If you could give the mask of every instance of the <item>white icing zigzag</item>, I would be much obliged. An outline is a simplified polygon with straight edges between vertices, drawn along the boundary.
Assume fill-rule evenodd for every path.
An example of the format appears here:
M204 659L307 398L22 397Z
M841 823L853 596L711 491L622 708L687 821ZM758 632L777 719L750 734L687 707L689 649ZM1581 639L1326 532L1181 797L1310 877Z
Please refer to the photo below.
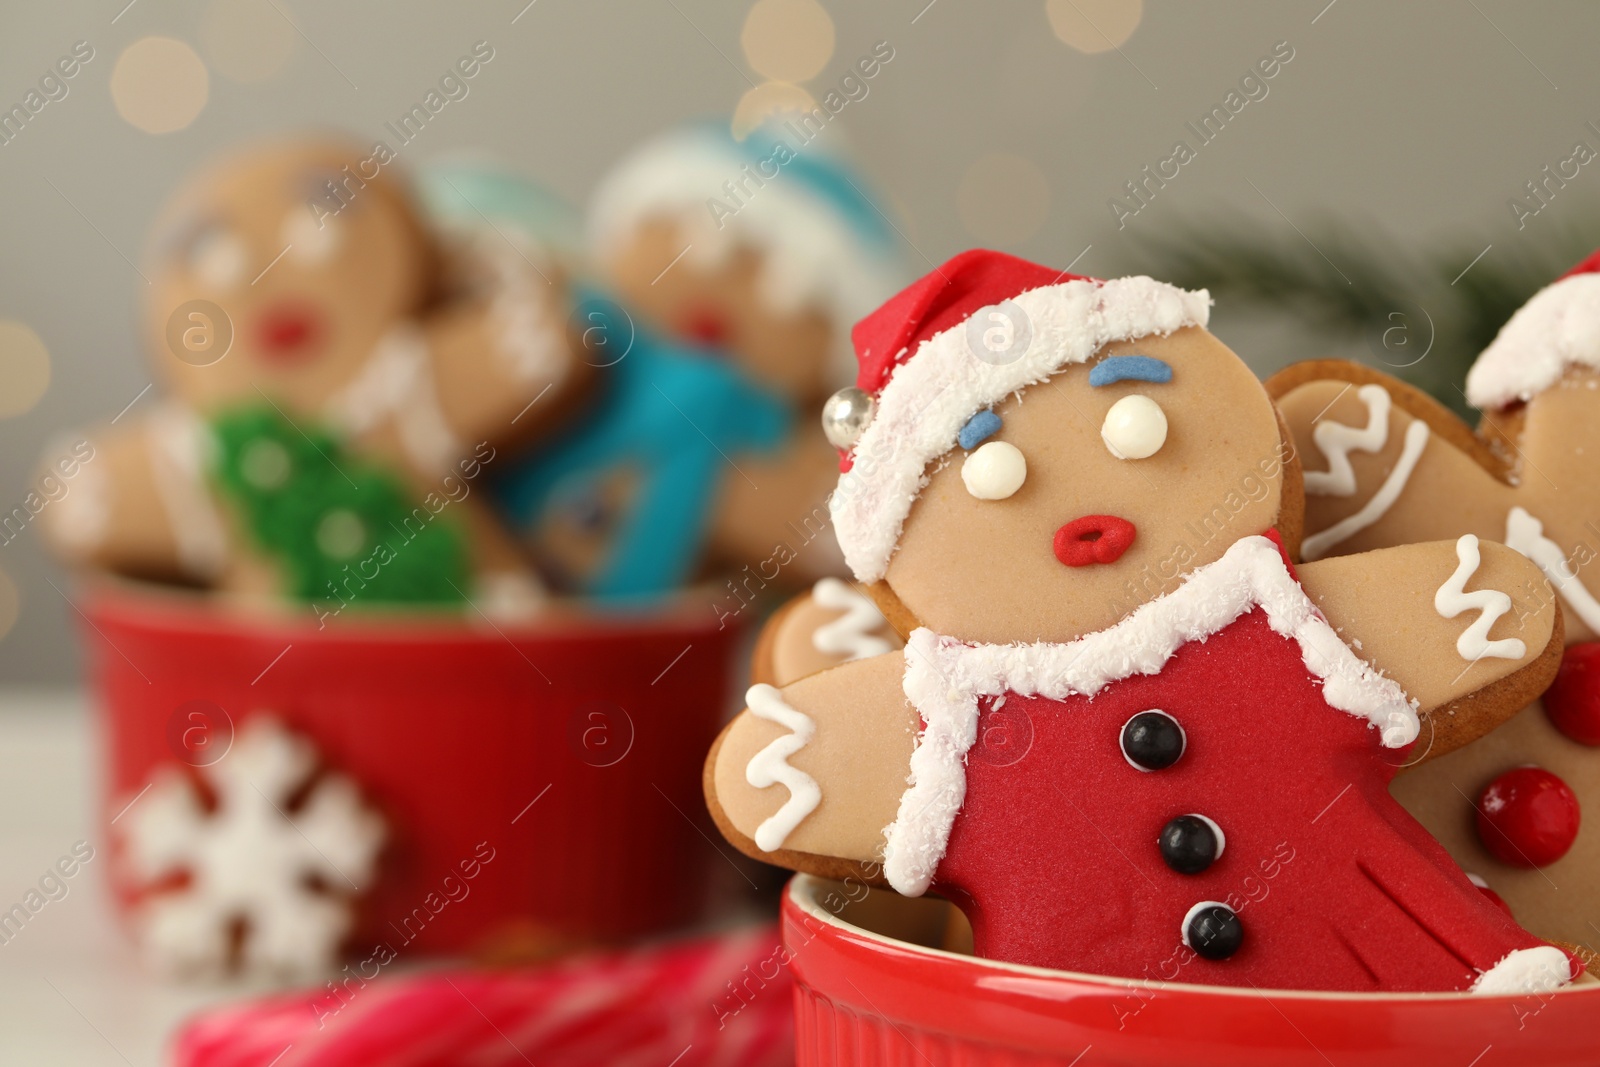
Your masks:
M817 581L812 594L813 601L823 607L845 612L842 616L818 628L811 637L814 648L820 653L844 655L850 660L863 659L887 653L892 649L890 643L879 634L886 625L886 621L873 602L853 589L841 579L829 577Z
M1457 639L1456 648L1462 658L1473 662L1486 657L1520 660L1526 653L1525 643L1519 639L1510 638L1490 641L1488 635L1497 620L1512 609L1512 601L1509 595L1498 590L1484 589L1469 593L1465 591L1466 583L1478 569L1481 561L1478 537L1465 533L1456 542L1458 566L1447 581L1436 591L1434 605L1439 614L1448 620L1466 611L1477 610L1481 613Z
M1420 730L1415 706L1393 680L1382 676L1350 650L1289 573L1274 543L1255 535L1236 542L1220 560L1196 570L1175 592L1144 604L1114 626L1066 644L970 645L919 627L909 638L903 690L926 724L910 759L910 777L894 821L885 830L885 877L902 894L917 896L928 889L965 796L965 757L976 738L979 698L1015 694L1061 700L1075 694L1092 696L1111 683L1131 676L1158 674L1182 645L1214 635L1256 606L1261 606L1273 631L1298 642L1307 671L1323 681L1322 697L1331 707L1366 719L1381 732L1381 744L1396 749L1412 742Z
M1535 563L1571 609L1593 631L1600 632L1600 604L1568 565L1564 552L1557 543L1543 534L1542 522L1518 505L1508 512L1505 544Z
M746 769L746 782L759 789L782 783L791 794L777 812L762 822L754 835L755 843L764 851L771 852L781 847L788 836L821 802L821 789L814 778L788 764L788 758L802 750L815 734L815 722L809 717L786 704L777 688L766 684L756 684L747 691L746 702L752 715L785 727L792 732L774 740L751 758Z
M1357 450L1375 453L1383 449L1387 442L1391 397L1380 385L1368 384L1357 392L1369 411L1368 425L1360 430L1335 422L1320 423L1314 432L1314 440L1328 460L1329 470L1325 472L1307 472L1304 476L1306 492L1313 495L1350 496L1356 491L1355 475L1349 461L1349 451ZM1302 557L1308 561L1319 559L1334 547L1382 518L1398 499L1405 487L1427 443L1429 432L1425 423L1417 419L1407 427L1401 454L1395 466L1378 490L1361 509L1337 523L1303 539Z
M1331 420L1318 423L1313 432L1313 440L1328 462L1328 471L1305 471L1304 488L1308 494L1323 496L1352 496L1357 490L1357 481L1348 455L1353 450L1376 454L1387 444L1391 398L1385 389L1375 384L1368 384L1359 389L1357 395L1368 407L1368 422L1365 428L1359 429Z

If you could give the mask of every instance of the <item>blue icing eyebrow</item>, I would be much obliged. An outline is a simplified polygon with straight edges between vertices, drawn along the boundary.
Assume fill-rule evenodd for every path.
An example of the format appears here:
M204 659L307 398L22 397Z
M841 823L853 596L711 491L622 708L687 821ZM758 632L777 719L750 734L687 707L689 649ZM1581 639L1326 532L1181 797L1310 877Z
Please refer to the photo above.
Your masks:
M1000 417L991 410L986 409L973 415L961 429L958 435L958 443L963 450L971 450L1000 429L1002 424Z
M1112 384L1126 380L1133 380L1157 383L1171 382L1173 374L1171 366L1164 361L1154 357L1135 355L1131 356L1109 356L1091 368L1089 382L1092 388Z

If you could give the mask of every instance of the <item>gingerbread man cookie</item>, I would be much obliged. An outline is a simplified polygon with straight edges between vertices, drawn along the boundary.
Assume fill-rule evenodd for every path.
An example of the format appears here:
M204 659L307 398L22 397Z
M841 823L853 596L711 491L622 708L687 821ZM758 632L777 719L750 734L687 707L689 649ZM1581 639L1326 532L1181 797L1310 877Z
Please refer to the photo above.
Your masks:
M558 273L538 270L536 250L516 247L498 233L446 253L420 221L407 190L383 165L342 144L305 141L260 146L200 173L178 193L159 224L149 273L146 344L171 400L99 432L93 443L108 476L52 516L52 538L71 561L119 573L224 589L235 594L314 603L322 616L365 604L478 601L510 610L532 604L540 588L531 570L476 491L500 455L546 431L586 380L565 330L565 293Z
M1505 900L1519 920L1539 934L1591 950L1600 943L1600 827L1583 825L1582 815L1600 796L1600 696L1594 668L1600 660L1600 586L1586 570L1600 546L1594 511L1600 500L1600 317L1600 257L1594 257L1529 300L1478 359L1467 378L1466 396L1484 413L1476 434L1435 401L1401 382L1355 364L1324 360L1290 367L1267 382L1293 430L1307 473L1307 558L1435 539L1471 536L1502 541L1535 563L1544 575L1503 589L1508 597L1462 591L1459 581L1440 586L1436 600L1440 614L1480 606L1511 618L1557 603L1565 620L1566 652L1554 687L1505 725L1472 745L1401 775L1393 792L1469 872ZM1463 635L1457 653L1463 670L1509 651L1478 628Z
M1552 606L1481 622L1485 607L1447 618L1434 609L1435 591L1472 563L1465 594L1518 588L1538 572L1517 554L1490 542L1421 544L1297 567L1288 562L1300 539L1299 469L1269 398L1244 363L1206 331L1210 298L1139 277L1098 282L989 252L967 252L907 289L856 328L863 429L848 450L831 511L846 560L892 619L914 620L905 650L846 663L780 688L758 684L707 760L707 799L722 832L747 854L803 871L872 874L907 896L932 890L958 903L970 918L980 956L1110 975L1285 989L1502 991L1558 987L1578 971L1570 955L1531 936L1485 898L1388 793L1388 783L1429 721L1439 746L1463 744L1502 721L1553 675L1560 629ZM1455 646L1472 629L1508 652L1462 667Z
M695 123L664 132L631 151L598 186L590 211L590 244L603 279L643 325L670 338L704 348L733 363L762 391L807 412L855 375L848 329L909 279L893 228L866 191L871 185L828 141L807 130L808 118L776 116L741 139L732 136L725 121ZM780 575L790 589L842 569L831 537L805 540L813 510L833 486L831 452L812 422L804 420L780 449L737 459L743 474L721 480L711 513L713 554L736 569L769 556L780 541L797 550Z

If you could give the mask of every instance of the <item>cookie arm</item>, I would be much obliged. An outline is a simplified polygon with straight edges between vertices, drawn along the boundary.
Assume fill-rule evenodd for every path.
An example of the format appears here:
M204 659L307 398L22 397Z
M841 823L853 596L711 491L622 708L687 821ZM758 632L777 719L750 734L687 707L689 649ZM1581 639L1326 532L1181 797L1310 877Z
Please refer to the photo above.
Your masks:
M434 386L443 419L458 438L466 442L519 443L539 436L571 411L572 400L592 379L593 369L576 355L581 347L566 324L568 292L558 280L544 281L526 263L515 262L497 267L489 294L444 309L425 323Z
M719 557L735 561L771 558L781 566L784 579L793 582L811 581L843 571L843 557L829 529L831 523L826 500L839 478L837 456L811 433L802 433L772 453L747 453L737 458L742 475L722 478L710 530L712 548Z
M883 885L880 866L884 830L896 817L921 719L902 693L903 653L895 652L822 671L781 689L757 684L749 693L751 707L740 713L718 738L704 769L706 800L720 831L741 851L764 862L830 877L854 875Z
M1497 539L1504 537L1508 487L1504 462L1456 416L1417 389L1370 369L1339 361L1324 361L1287 368L1267 383L1291 432L1304 472L1306 517L1301 556L1308 560L1388 545L1452 537L1467 529Z
M901 647L903 643L890 627L873 600L845 579L829 577L819 580L813 588L790 599L773 614L761 630L752 659L752 680L782 686L807 676L852 660L871 658Z
M200 470L189 470L186 460L199 464L199 458L176 454L155 419L131 419L118 426L107 426L77 439L77 443L49 455L35 482L44 503L38 515L39 530L53 554L65 564L139 578L185 582L208 582L216 578L228 556L225 527Z
M1308 595L1357 654L1397 682L1418 705L1424 723L1415 761L1452 751L1499 725L1537 697L1553 679L1560 662L1563 635L1560 615L1536 565L1505 546L1466 535L1456 541L1413 544L1303 564L1298 574Z

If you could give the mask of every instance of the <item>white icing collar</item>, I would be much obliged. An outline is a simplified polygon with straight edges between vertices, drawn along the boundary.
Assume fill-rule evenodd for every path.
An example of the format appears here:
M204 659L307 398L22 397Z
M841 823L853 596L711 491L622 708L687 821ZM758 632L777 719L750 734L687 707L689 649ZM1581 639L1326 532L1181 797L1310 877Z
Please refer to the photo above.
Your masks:
M1276 544L1262 535L1239 539L1219 560L1195 570L1176 591L1144 604L1111 627L1068 643L973 645L918 627L907 642L903 690L926 724L910 760L910 776L895 819L885 830L885 876L897 891L913 897L927 891L965 797L965 757L976 738L979 698L1013 693L1059 700L1075 695L1093 696L1110 683L1139 674L1157 674L1182 645L1214 635L1256 606L1262 608L1273 631L1298 642L1306 668L1323 682L1323 696L1329 706L1366 719L1382 732L1381 744L1395 749L1413 742L1421 729L1416 706L1396 684L1359 658L1339 637L1288 570Z

